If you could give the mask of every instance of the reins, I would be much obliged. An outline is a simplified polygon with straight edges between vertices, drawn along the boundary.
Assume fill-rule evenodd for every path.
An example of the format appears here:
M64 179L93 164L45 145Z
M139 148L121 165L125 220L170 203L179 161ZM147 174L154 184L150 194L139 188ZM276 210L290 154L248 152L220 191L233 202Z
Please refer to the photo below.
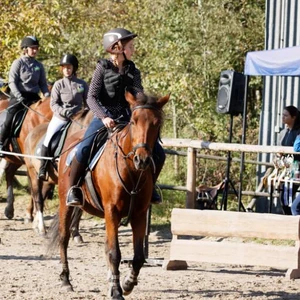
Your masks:
M152 157L152 150L150 146L146 143L139 143L133 147L131 151L127 154L125 154L120 143L119 137L120 136L116 135L116 143L111 139L115 149L115 153L114 155L116 172L120 182L126 193L130 195L130 201L128 213L127 217L123 220L120 221L119 226L124 225L122 226L127 226L131 219L134 205L136 197L143 187L146 182L145 180L143 184L140 185L144 170L139 171L139 175L137 179L138 180L134 180L133 175L128 163L128 159L135 155L137 149L141 148L145 148L146 150L150 151L151 155L150 159L153 166L154 170L156 169L154 161ZM120 173L118 161L118 156L119 150L122 154L122 158L125 164L131 183L133 187L131 191L126 187L126 184L122 178ZM150 109L154 110L159 111L158 109L148 104L143 105L139 105L133 108L132 112L138 109ZM131 140L131 127L132 123L130 121L125 128L124 126L123 130L128 129L123 136L124 138L129 132Z
M22 102L22 105L29 110L30 110L47 121L49 121L49 122L51 121L42 114L36 110L34 109ZM17 102L16 104L18 104Z

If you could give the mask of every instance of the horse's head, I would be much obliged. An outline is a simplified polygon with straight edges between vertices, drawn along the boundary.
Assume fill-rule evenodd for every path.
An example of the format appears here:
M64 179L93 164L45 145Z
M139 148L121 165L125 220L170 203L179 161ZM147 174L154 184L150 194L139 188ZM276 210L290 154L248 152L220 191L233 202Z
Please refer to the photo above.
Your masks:
M169 95L160 98L141 94L135 97L130 93L126 92L125 96L130 106L132 113L130 124L131 139L134 165L137 170L144 170L149 166L152 160L152 151L156 141L159 136L159 132L163 122L163 114L162 107L169 101Z

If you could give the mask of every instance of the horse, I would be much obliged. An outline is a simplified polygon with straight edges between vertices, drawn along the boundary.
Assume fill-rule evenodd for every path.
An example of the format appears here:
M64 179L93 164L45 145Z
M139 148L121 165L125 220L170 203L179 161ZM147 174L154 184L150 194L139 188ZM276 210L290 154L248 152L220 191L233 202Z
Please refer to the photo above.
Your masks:
M35 218L33 224L34 229L41 235L46 235L46 230L43 213L44 203L49 193L58 183L58 178L57 167L55 162L48 163L47 171L48 173L47 180L40 180L37 175L40 167L40 161L36 155L36 150L41 144L46 133L48 124L41 124L30 132L24 142L25 152L30 155L24 158L31 189L31 197L37 209L38 213ZM93 116L92 112L87 110L83 110L72 117L70 126L68 127L66 136L69 136L78 131L86 128ZM82 238L79 232L79 220L72 225L72 235L74 240L79 243L82 242ZM60 160L58 156L56 160ZM81 210L78 215L80 216Z
M163 108L169 99L169 95L162 97L143 95L134 96L126 91L125 96L130 106L131 112L130 122L121 129L110 132L104 149L98 161L94 161L94 166L90 173L96 193L91 195L86 179L81 186L85 199L81 209L92 215L105 218L106 226L106 237L105 250L109 271L109 281L108 296L112 299L124 299L123 295L129 295L137 283L138 275L145 261L145 255L143 249L143 244L146 231L146 220L154 184L153 179L155 168L152 156L152 150L158 137L163 121ZM72 212L74 208L66 205L66 198L68 191L68 178L70 171L68 163L73 152L72 148L82 139L83 132L79 132L69 137L65 144L67 150L60 158L58 172L59 179L58 192L60 201L59 210L50 227L49 234L49 251L53 251L55 247L59 246L62 265L62 272L60 276L63 288L69 291L74 291L69 279L70 273L67 255L67 250L70 237L70 225L72 221ZM121 259L121 253L118 238L118 229L120 225L126 225L130 223L132 227L134 255L130 272L120 284L119 266ZM99 198L99 202L95 199L95 195Z
M32 130L40 124L48 124L53 114L51 109L49 109L50 105L50 98L46 97L27 107L24 105L26 109L28 109L18 136L16 138L12 138L10 143L8 147L11 154L6 151L4 159L8 162L5 169L5 175L7 186L7 205L4 212L6 217L11 220L14 216L14 196L13 189L14 177L18 169L24 164L24 160L22 155L25 154L25 147L24 143L27 136ZM26 210L26 214L25 221L32 221L33 219L34 208L32 198ZM0 111L8 107L8 99L4 99L0 101ZM19 148L16 150L14 149Z

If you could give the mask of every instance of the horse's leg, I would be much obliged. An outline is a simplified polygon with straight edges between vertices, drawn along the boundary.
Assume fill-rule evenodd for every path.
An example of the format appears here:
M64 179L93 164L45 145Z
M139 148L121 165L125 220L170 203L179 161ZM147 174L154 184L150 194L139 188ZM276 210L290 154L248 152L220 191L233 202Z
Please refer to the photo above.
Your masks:
M59 239L60 257L62 265L62 273L60 274L60 278L62 282L61 286L67 290L68 291L73 291L73 288L71 284L69 279L70 273L68 263L67 254L67 250L69 242L70 236L70 230L72 214L74 208L72 207L66 207L65 203L60 203L59 218Z
M111 299L125 299L122 295L122 290L120 284L119 278L120 274L119 271L119 267L121 259L121 254L119 246L118 235L118 227L119 221L114 215L113 211L110 209L105 209L106 233L106 237L105 250L107 262L109 270L109 284L108 297Z
M20 166L21 165L11 164L13 163L8 163L5 169L5 174L7 186L7 205L5 209L5 215L8 219L12 219L14 216L14 198L13 187L14 177L17 170Z
M31 195L30 200L27 206L26 211L24 222L26 224L31 223L33 221L34 209L34 201L32 197Z
M83 212L80 208L76 207L74 207L73 215L72 220L71 229L71 233L73 240L77 243L83 243L83 239L79 232L79 225L81 217Z
M48 190L53 187L52 186L51 184L47 183L44 184L42 181L37 178L36 172L34 168L28 166L27 170L30 183L31 191L31 197L33 202L35 214L32 226L35 231L39 234L43 236L46 234L46 229L45 227L43 211L44 207L44 201L47 196Z
M132 230L133 234L133 239L134 255L132 263L132 268L122 282L123 295L127 295L131 293L134 287L138 283L137 279L140 271L145 261L144 248L144 240L146 229L146 223L147 211L146 213L140 214L135 218L132 218L131 223Z

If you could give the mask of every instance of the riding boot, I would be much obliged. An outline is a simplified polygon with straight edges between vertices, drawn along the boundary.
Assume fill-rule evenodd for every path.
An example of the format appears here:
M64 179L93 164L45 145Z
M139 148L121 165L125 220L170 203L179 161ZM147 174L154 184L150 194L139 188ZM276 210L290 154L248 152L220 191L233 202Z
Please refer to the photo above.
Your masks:
M165 155L160 161L156 161L156 173L154 175L154 185L152 193L151 204L161 204L162 202L161 192L159 193L156 189L155 184L160 173L163 167L165 159Z
M3 149L4 145L4 143L6 139L8 136L9 130L9 126L8 128L4 122L0 127L0 157L4 157L4 154L1 152L5 149Z
M74 157L71 164L70 169L71 167L69 178L69 185L70 187L67 196L66 205L69 206L82 206L83 204L83 194L82 190L78 185L81 178L85 173L86 166L79 162L78 161L76 157Z
M38 178L44 181L46 181L47 177L47 170L48 160L46 159L41 159L41 163L38 175ZM45 157L49 156L48 155L48 147L47 147L43 145L42 144L40 156Z

